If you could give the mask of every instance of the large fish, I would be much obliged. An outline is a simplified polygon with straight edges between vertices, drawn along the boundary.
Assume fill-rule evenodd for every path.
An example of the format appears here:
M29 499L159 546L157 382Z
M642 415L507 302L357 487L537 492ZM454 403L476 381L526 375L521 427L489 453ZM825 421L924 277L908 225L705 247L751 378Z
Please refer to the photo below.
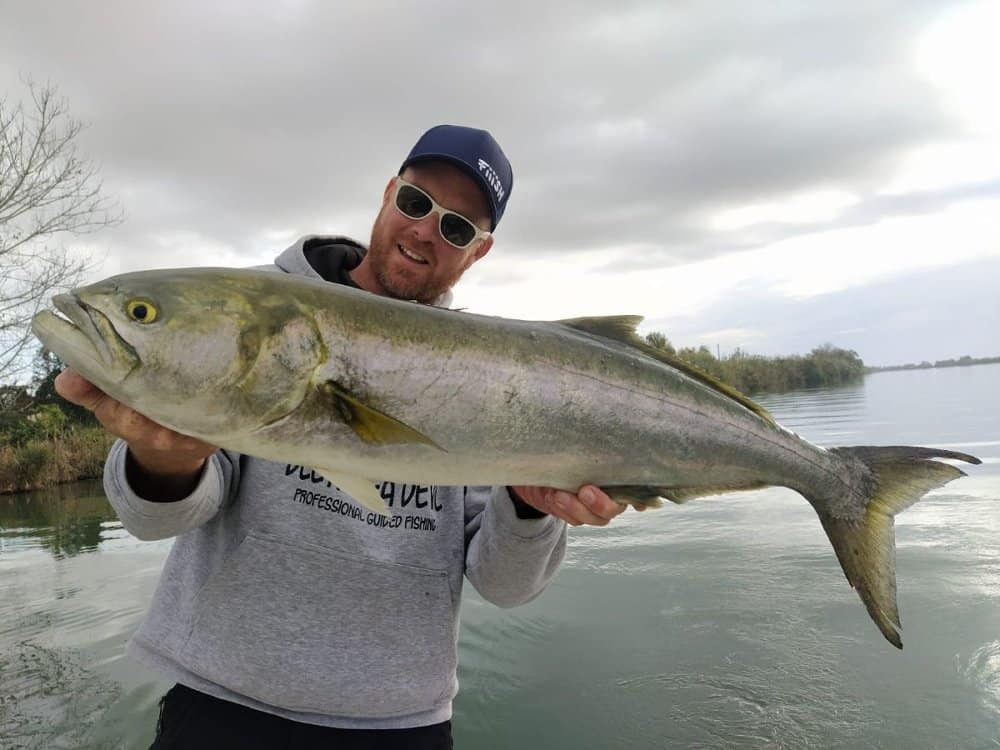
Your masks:
M53 352L108 394L170 428L220 446L275 461L313 467L360 502L385 513L375 479L439 485L541 485L575 490L585 483L597 484L619 502L641 505L775 485L799 491L816 510L847 577L886 639L901 648L895 589L893 516L930 490L964 474L938 458L980 463L964 453L920 447L863 447L821 448L784 429L751 400L644 343L635 333L636 317L587 318L552 322L533 322L475 315L385 298L342 286L266 271L223 269L180 269L125 274L59 296L53 301L63 317L44 310L33 321L34 334Z

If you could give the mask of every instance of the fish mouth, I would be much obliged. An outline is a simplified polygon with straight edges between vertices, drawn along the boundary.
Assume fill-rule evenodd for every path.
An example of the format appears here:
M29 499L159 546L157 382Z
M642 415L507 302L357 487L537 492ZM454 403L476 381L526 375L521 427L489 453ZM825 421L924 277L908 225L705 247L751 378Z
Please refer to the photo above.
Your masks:
M31 326L34 334L46 348L53 352L68 365L99 386L122 382L139 364L140 359L134 348L119 335L108 317L72 293L55 295L52 301L58 313L45 309L34 316Z

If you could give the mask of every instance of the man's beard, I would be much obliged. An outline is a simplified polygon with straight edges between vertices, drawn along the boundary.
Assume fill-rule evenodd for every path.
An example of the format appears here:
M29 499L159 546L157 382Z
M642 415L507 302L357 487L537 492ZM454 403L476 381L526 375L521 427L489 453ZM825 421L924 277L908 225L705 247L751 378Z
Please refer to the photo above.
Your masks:
M393 254L399 253L396 243L389 238L379 237L378 223L376 222L369 245L369 262L378 283L390 296L398 299L413 300L425 304L431 304L455 285L472 261L456 268L454 273L444 278L431 278L422 280L411 278L404 272L393 275L389 271L389 261Z

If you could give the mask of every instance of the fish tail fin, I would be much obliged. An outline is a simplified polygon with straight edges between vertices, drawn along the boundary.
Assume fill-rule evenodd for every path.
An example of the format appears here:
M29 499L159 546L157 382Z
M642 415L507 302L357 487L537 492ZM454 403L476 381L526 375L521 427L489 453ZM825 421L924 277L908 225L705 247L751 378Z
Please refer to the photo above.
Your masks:
M865 512L860 521L838 518L820 511L820 519L850 584L859 594L870 616L888 641L901 650L900 622L896 598L894 516L916 502L926 493L964 475L960 469L933 459L946 458L977 464L981 461L972 455L937 449L902 446L877 447L858 446L830 449L850 463L860 461L864 468L856 497L849 500L850 504L860 503ZM809 498L815 508L829 504L817 504L814 498Z

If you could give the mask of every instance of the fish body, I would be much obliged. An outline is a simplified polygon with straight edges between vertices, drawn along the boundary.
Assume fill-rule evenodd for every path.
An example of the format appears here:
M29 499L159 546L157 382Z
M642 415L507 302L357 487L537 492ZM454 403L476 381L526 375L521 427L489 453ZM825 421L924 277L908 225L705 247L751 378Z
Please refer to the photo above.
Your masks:
M789 487L803 495L817 512L848 577L886 638L901 647L895 597L893 515L963 472L937 457L979 463L975 457L950 451L911 447L821 448L780 426L759 405L644 343L633 331L638 319L626 316L549 322L523 321L469 314L385 298L342 286L266 271L223 269L179 269L125 274L55 298L64 318L44 310L32 325L41 342L105 392L163 425L219 446L276 461L313 467L361 502L385 512L374 480L444 485L539 485L575 490L584 484L597 484L619 502L641 505L774 485Z

